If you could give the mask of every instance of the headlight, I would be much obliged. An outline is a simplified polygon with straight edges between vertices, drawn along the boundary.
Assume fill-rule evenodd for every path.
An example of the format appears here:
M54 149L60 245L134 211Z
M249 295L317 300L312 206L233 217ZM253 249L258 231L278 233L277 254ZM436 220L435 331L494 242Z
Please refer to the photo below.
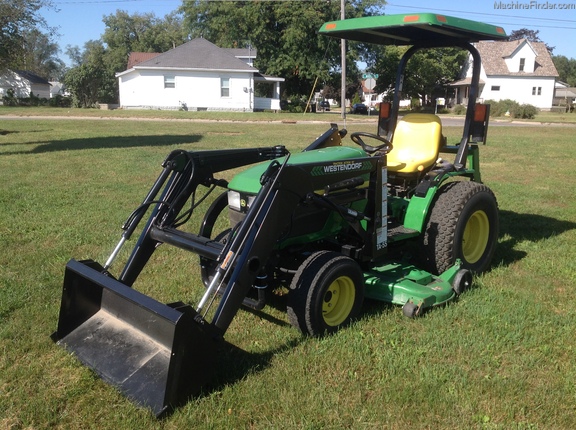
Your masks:
M235 191L229 191L228 194L228 203L230 207L231 208L237 211L240 211L241 207L241 200L240 193Z
M242 195L238 192L229 190L228 193L228 203L230 208L234 210L242 212L246 212L247 210L252 204L256 197L255 195Z

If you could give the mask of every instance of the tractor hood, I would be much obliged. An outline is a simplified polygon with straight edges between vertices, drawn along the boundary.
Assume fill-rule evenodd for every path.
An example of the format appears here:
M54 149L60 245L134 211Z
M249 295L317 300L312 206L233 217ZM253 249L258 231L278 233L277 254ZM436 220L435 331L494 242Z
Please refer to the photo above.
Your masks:
M322 162L333 161L346 160L355 158L366 157L366 153L362 149L350 147L336 146L321 149L296 153L290 156L289 164L324 163ZM251 194L257 194L261 187L260 180L262 175L268 167L271 162L263 162L248 169L236 175L230 182L228 188L235 191ZM284 158L278 159L281 164Z

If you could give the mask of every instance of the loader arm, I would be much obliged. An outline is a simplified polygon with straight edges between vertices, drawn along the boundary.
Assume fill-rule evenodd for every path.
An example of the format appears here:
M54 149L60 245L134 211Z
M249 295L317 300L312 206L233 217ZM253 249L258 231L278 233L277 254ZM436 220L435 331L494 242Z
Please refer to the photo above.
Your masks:
M168 237L163 237L161 233L154 235L155 231L169 231L175 225L178 215L200 184L207 186L218 183L212 174L243 166L277 158L287 154L285 147L281 146L274 147L228 150L200 151L195 152L179 151L173 151L162 164L163 170L154 186L158 190L163 184L164 188L119 278L125 285L132 286L159 243L169 241ZM126 232L132 233L144 215L147 209L154 201L155 194L150 193L142 204L137 216L131 218L124 227Z

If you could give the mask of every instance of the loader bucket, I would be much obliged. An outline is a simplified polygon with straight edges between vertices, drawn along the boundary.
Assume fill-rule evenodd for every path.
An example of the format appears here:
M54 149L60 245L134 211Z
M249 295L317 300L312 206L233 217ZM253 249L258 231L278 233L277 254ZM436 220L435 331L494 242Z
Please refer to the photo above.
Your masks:
M191 396L196 394L211 380L217 346L220 342L207 323L203 324L194 309L181 303L165 305L141 293L102 273L104 269L96 262L70 260L66 267L58 328L52 337L56 342L75 354L83 364L91 368L104 380L113 385L138 404L150 408L158 417L184 402Z

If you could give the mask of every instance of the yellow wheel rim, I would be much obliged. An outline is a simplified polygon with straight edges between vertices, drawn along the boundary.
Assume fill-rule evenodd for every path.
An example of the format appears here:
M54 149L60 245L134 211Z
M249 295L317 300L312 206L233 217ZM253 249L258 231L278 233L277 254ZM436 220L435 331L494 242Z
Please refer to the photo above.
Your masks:
M330 326L336 326L343 323L350 314L354 304L355 298L355 288L353 280L346 276L342 276L333 281L325 293L322 308L323 317L326 324Z
M483 255L489 240L490 228L490 223L488 217L484 211L478 210L471 215L466 224L462 240L462 253L465 261L471 264L476 263Z

